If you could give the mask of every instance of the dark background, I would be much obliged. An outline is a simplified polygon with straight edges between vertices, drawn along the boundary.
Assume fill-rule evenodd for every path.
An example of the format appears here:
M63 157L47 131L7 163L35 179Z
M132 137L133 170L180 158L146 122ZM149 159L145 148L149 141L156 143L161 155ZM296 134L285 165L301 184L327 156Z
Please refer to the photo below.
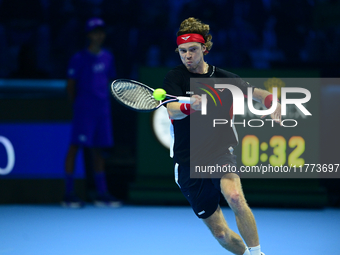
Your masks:
M92 16L102 17L107 22L107 39L104 46L114 54L116 61L117 77L144 81L151 80L160 87L163 79L152 75L161 68L169 69L181 63L175 51L176 32L182 20L191 16L198 18L210 25L214 46L206 58L208 63L241 73L245 70L264 70L271 74L276 70L315 71L319 77L338 77L340 70L340 0L224 0L210 1L194 0L176 1L126 0L119 1L105 0L0 0L0 78L6 80L13 79L32 80L65 80L68 59L77 51L86 46L85 21ZM166 150L156 143L150 129L151 114L137 115L112 100L115 147L107 151L109 190L128 203L157 204L186 204L172 179L171 161L168 157L155 165L151 159L159 158L157 153L167 154ZM255 183L245 179L244 186L249 203L254 206L313 207L340 206L340 184L338 180L260 180ZM69 122L72 116L71 107L67 100L65 89L37 88L33 85L26 88L0 86L0 123L23 122ZM63 179L8 179L0 177L0 203L56 203L62 198ZM321 163L339 163L339 151L340 138L338 133L340 121L339 114L339 83L331 87L327 84L321 87L319 151ZM93 185L89 177L87 181L78 179L77 188L84 198ZM145 168L158 168L160 173L148 172ZM146 166L141 160L147 160L150 165Z

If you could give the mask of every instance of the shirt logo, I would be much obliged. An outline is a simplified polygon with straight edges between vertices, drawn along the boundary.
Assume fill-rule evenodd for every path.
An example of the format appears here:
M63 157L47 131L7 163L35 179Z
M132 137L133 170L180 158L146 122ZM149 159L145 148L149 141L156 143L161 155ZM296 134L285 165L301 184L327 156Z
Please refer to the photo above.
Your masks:
M68 71L69 75L73 75L75 73L74 69L69 69Z
M86 142L87 140L87 136L82 134L81 133L78 137L79 141L82 142Z
M96 73L103 72L105 68L105 64L103 63L97 63L99 64L95 64L93 67L93 72Z
M189 36L185 37L180 37L184 40L186 40L191 37Z

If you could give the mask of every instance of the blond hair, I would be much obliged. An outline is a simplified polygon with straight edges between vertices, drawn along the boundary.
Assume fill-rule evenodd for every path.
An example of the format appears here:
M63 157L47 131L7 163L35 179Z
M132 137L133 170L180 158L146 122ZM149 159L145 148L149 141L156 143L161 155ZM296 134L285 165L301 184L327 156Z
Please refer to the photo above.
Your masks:
M213 35L209 34L209 32L210 28L208 24L206 24L195 18L191 17L189 18L184 20L180 25L180 27L177 33L177 36L184 35L182 34L194 33L202 35L205 41L204 45L206 46L207 50L204 54L205 56L212 47L213 44L211 40ZM178 48L176 48L176 52L178 52Z

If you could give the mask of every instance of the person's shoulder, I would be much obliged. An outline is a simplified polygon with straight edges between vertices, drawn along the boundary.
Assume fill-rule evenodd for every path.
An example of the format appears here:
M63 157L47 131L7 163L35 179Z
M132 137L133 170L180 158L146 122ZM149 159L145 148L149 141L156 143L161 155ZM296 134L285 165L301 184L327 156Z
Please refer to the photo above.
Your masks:
M216 73L220 76L227 78L240 78L240 76L236 74L229 71L225 70L221 68L215 67L216 69Z
M71 58L71 60L79 60L83 58L87 53L85 49L84 49L77 51Z
M238 85L243 87L247 87L251 86L250 84L238 75L229 71L223 70L225 69L217 68L216 67L216 73L218 74L214 76L217 78L228 78L235 82L235 85Z

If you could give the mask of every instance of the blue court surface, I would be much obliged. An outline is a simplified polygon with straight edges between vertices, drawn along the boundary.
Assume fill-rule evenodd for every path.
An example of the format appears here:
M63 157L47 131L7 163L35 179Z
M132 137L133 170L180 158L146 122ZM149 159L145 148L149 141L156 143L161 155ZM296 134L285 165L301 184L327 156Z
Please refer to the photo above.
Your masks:
M126 206L117 209L111 208L97 208L89 205L83 209L66 209L58 206L22 205L0 205L0 255L109 255L117 254L128 255L132 254L159 255L208 255L231 254L220 247L201 220L197 219L189 207L164 207ZM336 209L308 210L294 209L265 209L255 208L253 211L257 221L262 248L266 255L299 255L303 254L314 255L339 254L340 210ZM228 208L222 208L230 227L237 231L233 212Z

